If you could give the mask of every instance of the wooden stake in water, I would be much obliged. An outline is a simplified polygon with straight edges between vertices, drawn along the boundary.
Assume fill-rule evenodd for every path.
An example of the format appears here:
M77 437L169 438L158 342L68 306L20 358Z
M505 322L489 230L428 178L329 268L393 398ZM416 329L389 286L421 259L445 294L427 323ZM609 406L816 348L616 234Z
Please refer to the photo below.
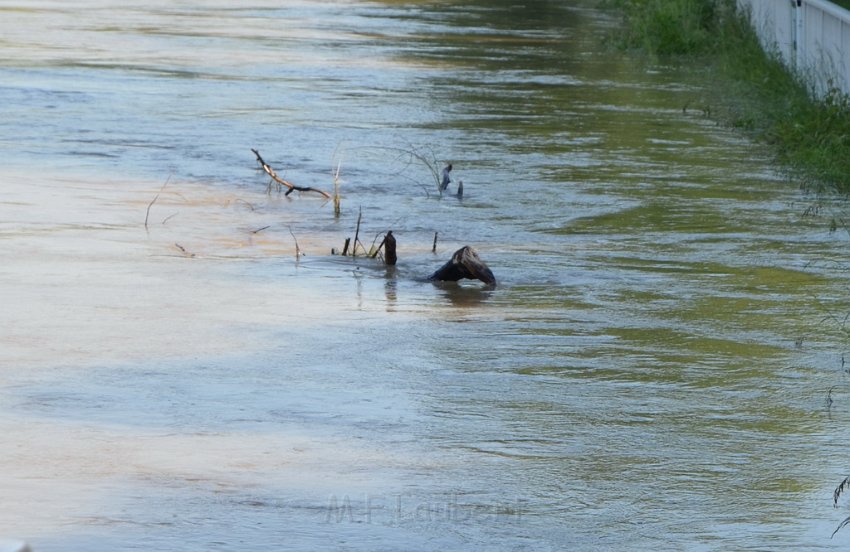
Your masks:
M362 215L362 206L359 210L359 212L356 226L356 230L352 248L352 256L356 257L357 245L359 241L359 233Z
M333 195L335 217L339 218L341 209L340 198L340 191L339 193L340 181L339 177L340 171L340 162L338 164L333 176L334 188L334 197Z

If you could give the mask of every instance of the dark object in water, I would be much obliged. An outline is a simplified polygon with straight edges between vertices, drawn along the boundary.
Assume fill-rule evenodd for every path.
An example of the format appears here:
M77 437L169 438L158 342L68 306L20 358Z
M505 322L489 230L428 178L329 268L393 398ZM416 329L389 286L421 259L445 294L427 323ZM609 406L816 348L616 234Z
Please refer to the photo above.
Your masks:
M496 279L494 275L487 265L482 261L475 250L469 246L464 246L453 254L451 259L428 278L429 281L457 281L461 279L477 279L491 286L496 286Z
M450 182L451 182L450 173L452 170L452 164L450 163L443 169L442 174L442 180L440 184L440 190L441 192L446 190Z
M392 233L392 231L388 231L385 237L384 242L384 255L385 263L391 266L397 264L396 242L395 238Z

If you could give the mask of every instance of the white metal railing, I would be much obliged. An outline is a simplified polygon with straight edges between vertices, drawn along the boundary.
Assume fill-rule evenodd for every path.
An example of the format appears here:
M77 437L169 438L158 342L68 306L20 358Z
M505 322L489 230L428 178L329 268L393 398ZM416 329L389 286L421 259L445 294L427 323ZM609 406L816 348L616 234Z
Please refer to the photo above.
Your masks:
M787 64L810 80L818 94L824 94L833 86L850 95L850 11L824 0L738 0L738 6L750 11L752 22L763 46L768 50L777 52Z

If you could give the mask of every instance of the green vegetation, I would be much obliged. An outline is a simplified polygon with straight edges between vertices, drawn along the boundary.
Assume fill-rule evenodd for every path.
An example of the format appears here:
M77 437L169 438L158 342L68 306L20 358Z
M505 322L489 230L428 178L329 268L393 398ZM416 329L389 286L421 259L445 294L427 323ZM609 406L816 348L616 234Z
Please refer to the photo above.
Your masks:
M726 122L745 130L775 147L780 161L800 174L807 184L830 187L844 193L850 193L850 97L834 89L822 99L815 99L811 84L785 67L777 54L762 49L745 13L741 13L733 0L615 0L615 4L623 10L627 30L622 40L623 47L640 49L665 60L691 63L697 57L711 68L711 76L716 88L712 101L724 107Z

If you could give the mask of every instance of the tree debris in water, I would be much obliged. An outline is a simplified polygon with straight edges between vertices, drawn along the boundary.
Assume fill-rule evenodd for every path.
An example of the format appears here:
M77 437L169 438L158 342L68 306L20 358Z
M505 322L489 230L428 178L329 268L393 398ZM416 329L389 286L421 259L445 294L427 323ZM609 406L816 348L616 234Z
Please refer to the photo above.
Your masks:
M453 254L451 259L429 277L428 280L433 281L457 281L463 279L477 279L491 286L496 286L496 278L490 269L480 258L475 250L469 246L464 246Z
M256 156L258 162L266 173L272 178L267 188L267 193L270 193L272 188L272 181L277 185L278 192L280 192L282 186L289 188L285 194L287 197L292 191L311 192L315 192L320 194L330 200L331 195L321 190L310 187L306 187L298 186L287 181L278 176L274 170L265 162L258 151L252 148L251 150Z

